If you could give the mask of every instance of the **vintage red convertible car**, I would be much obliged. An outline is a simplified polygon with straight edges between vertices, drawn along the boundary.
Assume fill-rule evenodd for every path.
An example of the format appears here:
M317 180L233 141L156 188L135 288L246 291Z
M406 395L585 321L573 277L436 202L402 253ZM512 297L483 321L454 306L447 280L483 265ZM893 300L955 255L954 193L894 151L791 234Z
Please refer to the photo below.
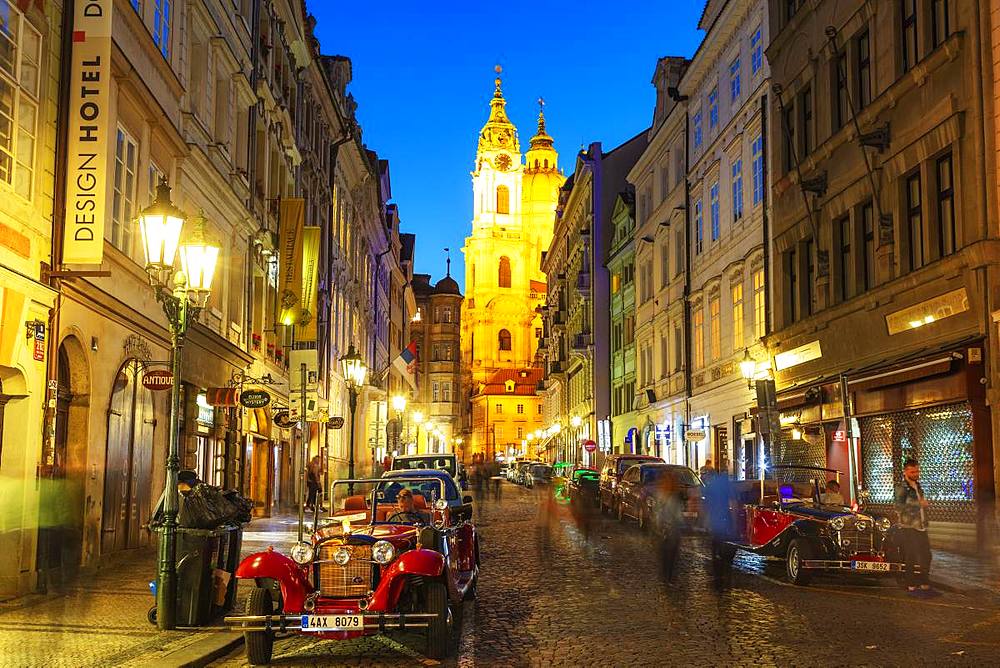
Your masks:
M824 503L821 487L840 473L832 469L802 466L774 466L771 472L774 479L734 483L732 503L733 524L736 537L732 544L735 548L764 556L784 558L787 579L794 584L803 585L808 583L812 575L819 572L850 572L866 575L886 575L902 571L904 565L898 561L899 548L892 539L892 522L887 518L863 514L841 504ZM709 498L713 492L710 488L705 494Z
M289 631L337 640L396 631L415 630L426 632L426 654L431 658L442 658L449 652L454 617L463 600L474 598L479 571L479 546L472 520L471 496L461 497L455 481L447 472L426 470L389 471L380 479L335 481L331 498L339 507L331 516L316 523L317 529L310 538L292 547L288 556L271 549L244 558L235 576L256 582L247 600L245 615L227 617L225 621L231 628L244 632L249 663L266 664L271 660L275 633ZM396 497L403 488L411 490L414 500L413 512L404 512ZM349 492L337 499L338 488Z

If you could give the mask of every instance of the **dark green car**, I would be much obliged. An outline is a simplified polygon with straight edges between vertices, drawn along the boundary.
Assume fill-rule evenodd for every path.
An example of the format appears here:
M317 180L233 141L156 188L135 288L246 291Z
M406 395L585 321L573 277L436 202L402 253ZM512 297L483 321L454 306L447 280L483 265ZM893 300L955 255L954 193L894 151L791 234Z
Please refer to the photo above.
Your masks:
M600 475L598 471L588 468L575 468L568 478L567 484L570 503L583 508L598 507L598 485Z

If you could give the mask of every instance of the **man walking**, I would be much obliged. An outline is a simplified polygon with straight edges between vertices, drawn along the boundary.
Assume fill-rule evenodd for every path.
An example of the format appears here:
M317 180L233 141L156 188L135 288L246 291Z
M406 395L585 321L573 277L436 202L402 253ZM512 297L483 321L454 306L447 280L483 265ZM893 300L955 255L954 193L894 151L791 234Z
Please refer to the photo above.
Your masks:
M321 498L320 493L322 489L323 463L321 456L317 454L309 463L307 467L307 482L308 496L306 504L306 509L312 511L318 501L318 497ZM320 508L321 512L324 509Z
M899 515L900 533L905 563L907 592L913 594L930 593L929 575L932 557L927 530L928 525L927 510L929 505L919 481L919 465L916 459L910 458L904 462L902 483L896 486L894 496L895 504Z

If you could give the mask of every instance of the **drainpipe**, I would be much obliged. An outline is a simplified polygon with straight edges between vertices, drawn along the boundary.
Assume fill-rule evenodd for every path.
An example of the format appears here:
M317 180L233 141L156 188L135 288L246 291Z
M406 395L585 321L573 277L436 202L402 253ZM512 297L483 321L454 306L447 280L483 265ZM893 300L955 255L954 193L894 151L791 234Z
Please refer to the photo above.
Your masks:
M764 191L764 200L762 204L762 237L764 249L763 257L765 320L764 336L771 334L772 328L770 279L771 267L770 223L769 218L770 189L767 180L769 174L767 160L768 148L767 122L768 118L767 113L768 95L763 94L760 101L761 125L761 143L762 177L765 181L763 185Z
M684 205L685 235L685 249L684 272L685 276L683 298L684 360L685 404L684 420L679 438L684 450L684 457L685 463L690 463L688 447L685 438L687 429L690 425L690 401L692 393L692 373L691 369L692 355L690 326L691 322L691 306L690 302L691 284L691 217L690 184L686 176L690 170L690 117L685 108L685 152L684 156L685 174L685 201Z

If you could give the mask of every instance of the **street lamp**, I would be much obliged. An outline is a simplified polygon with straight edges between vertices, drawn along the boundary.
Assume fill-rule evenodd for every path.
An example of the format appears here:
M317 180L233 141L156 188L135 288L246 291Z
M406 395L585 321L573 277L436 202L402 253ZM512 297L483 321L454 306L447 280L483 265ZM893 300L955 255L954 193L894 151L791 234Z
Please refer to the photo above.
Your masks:
M745 354L743 359L740 363L740 371L743 378L747 381L748 389L752 389L752 382L756 373L756 362L750 355L748 349L745 349Z
M402 429L403 417L407 402L406 396L401 395L394 395L392 398L392 404L393 408L396 412L396 417L397 423L395 449L397 455L399 454L401 435L402 437Z
M139 213L138 220L145 259L145 268L151 284L167 318L171 334L171 369L173 381L171 388L162 533L158 556L157 618L160 630L175 629L177 572L176 567L176 535L179 504L177 482L180 465L179 451L180 433L180 384L183 345L190 320L196 319L207 302L220 250L219 246L209 241L206 230L207 224L202 214L192 221L194 229L182 243L181 236L186 217L170 200L170 188L164 179L157 185L155 201ZM179 254L182 269L176 270L175 261Z
M420 429L424 420L424 415L422 411L416 410L411 413L412 422L416 425L416 432L414 444L415 450L415 454L419 454L419 443Z
M348 475L349 479L354 479L355 457L355 424L358 392L364 385L368 369L361 355L356 350L351 342L347 353L340 360L344 377L349 391L349 405L351 417L350 425ZM353 484L349 484L348 494L353 494Z

